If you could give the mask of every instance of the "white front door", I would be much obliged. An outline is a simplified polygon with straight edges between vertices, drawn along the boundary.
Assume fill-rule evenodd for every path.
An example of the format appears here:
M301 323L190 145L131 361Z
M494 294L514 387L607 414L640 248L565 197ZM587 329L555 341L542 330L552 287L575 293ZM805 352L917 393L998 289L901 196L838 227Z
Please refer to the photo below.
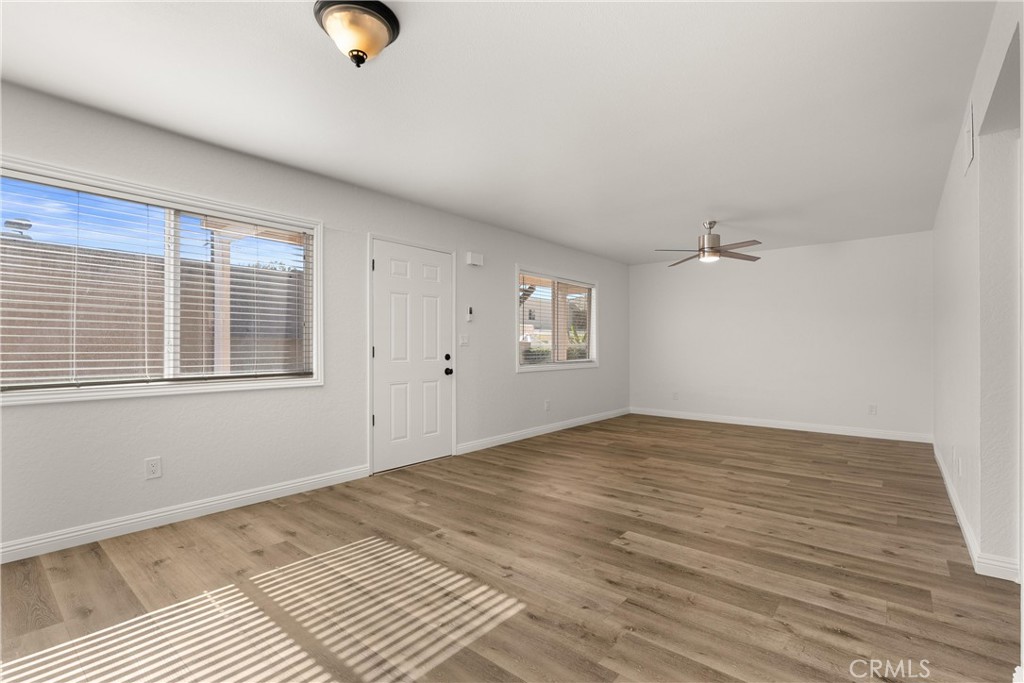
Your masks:
M379 240L373 240L373 342L373 471L379 472L451 454L453 438L453 362L452 325L453 290L451 254Z

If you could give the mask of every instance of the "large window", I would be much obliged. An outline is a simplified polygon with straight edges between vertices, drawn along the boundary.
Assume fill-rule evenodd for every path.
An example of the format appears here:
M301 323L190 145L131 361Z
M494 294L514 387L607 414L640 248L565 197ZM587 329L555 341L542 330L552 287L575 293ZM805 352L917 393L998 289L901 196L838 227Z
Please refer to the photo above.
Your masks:
M309 378L314 373L313 332L313 231L224 219L183 209L6 176L0 179L2 231L0 235L0 388L11 395L31 390L153 383L162 384L218 380Z
M520 271L518 278L518 350L517 367L521 370L569 367L585 364L593 365L595 361L594 326L594 286L550 276Z

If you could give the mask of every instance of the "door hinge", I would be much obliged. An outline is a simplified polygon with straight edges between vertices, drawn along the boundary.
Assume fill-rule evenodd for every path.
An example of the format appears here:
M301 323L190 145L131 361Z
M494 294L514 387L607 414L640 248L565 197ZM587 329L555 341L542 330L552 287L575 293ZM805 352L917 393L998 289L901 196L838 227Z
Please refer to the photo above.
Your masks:
M371 259L371 271L375 270L375 259Z
M371 356L372 358L375 357L375 346L372 346L371 349Z
M371 426L375 426L375 415L372 415L371 418Z

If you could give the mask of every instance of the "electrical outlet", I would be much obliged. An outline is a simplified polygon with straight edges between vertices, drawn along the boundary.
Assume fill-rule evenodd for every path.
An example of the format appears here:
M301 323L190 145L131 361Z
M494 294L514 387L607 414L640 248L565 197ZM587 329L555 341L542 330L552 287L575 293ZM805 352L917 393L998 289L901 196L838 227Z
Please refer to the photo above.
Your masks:
M162 460L160 457L146 458L144 462L145 466L145 479L153 479L162 477Z
M877 404L868 404L867 409L868 416L869 415L877 415Z
M544 403L544 410L546 411L550 411L550 400L545 398Z
M679 393L677 392L673 392L672 395L672 399L675 400L679 400Z

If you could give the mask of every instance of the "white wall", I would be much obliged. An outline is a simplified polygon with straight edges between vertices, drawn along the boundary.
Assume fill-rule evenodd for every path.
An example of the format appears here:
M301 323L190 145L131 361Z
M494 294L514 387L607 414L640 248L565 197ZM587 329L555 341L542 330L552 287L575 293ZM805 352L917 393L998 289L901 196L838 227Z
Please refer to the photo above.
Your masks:
M367 474L367 360L368 233L386 235L459 252L456 297L459 311L473 305L475 321L459 323L458 333L471 335L471 346L456 349L457 439L461 451L572 421L626 409L628 396L627 269L624 265L345 184L201 143L5 83L3 87L3 154L324 223L324 387L6 407L2 417L2 532L5 561L51 549L285 492L282 482L293 482L296 490ZM515 263L599 285L599 368L515 375ZM142 460L155 455L163 458L163 478L144 481ZM463 266L466 249L484 253L484 267ZM544 399L551 399L551 412L543 412Z
M1017 554L1016 515L1007 513L1015 510L1018 492L1017 473L1020 449L1020 329L1021 321L1020 272L1019 161L1019 128L994 134L983 134L978 138L981 275L980 328L981 335L980 418L980 487L984 494L981 507L979 550L983 553L1013 557Z
M978 185L976 180L960 182L963 177L962 166L952 169L938 211L933 233L935 319L934 324L935 365L934 373L935 447L961 527L969 546L974 545L980 512L979 488L980 474L980 279L978 267L980 260L977 223ZM962 148L959 144L953 156L955 167L962 156Z
M931 235L924 232L880 238L760 252L762 260L755 263L721 260L714 264L689 263L671 268L663 264L632 266L630 272L630 398L632 409L639 412L827 432L919 440L931 440ZM877 415L868 415L868 404L877 405Z
M1005 97L994 97L1004 61L1023 16L1021 3L998 3L965 108L965 122L973 112L976 133L987 133L1000 118L999 131L974 140L975 160L966 166L968 137L962 134L956 143L934 226L935 360L935 452L977 572L1005 578L1018 577L1020 421L1019 392L1020 291L1019 278L1021 221L1020 214L1020 73L1016 74L1015 113L1017 133L1006 133ZM1019 40L1012 48L1021 57Z

